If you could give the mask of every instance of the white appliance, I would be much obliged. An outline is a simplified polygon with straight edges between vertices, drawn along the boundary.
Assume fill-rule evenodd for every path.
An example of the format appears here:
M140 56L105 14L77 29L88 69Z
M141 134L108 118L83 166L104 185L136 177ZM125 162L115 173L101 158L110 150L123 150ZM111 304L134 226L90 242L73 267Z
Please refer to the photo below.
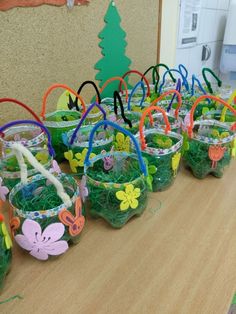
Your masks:
M220 69L222 73L229 74L230 80L236 80L236 0L231 0L230 6L229 8L226 26L222 50Z

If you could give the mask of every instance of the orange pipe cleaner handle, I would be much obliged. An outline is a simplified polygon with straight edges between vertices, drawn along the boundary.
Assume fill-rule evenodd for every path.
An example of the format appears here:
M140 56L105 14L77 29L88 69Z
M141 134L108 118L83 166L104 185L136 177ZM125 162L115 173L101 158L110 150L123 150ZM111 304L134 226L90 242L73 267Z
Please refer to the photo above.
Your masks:
M46 102L49 95L53 90L58 88L62 88L69 91L69 92L77 97L80 101L83 109L83 113L87 112L86 111L85 103L82 97L79 95L72 89L66 85L64 84L54 84L48 88L45 93L43 97L42 108L41 112L41 116L45 121L46 106Z
M140 141L141 145L141 149L143 150L146 148L146 144L145 137L143 131L144 122L147 115L151 113L151 111L155 110L156 111L161 112L163 115L166 126L165 131L166 135L171 129L170 122L169 124L168 118L164 110L158 106L151 105L151 106L146 109L143 113L141 117L140 123L139 126Z

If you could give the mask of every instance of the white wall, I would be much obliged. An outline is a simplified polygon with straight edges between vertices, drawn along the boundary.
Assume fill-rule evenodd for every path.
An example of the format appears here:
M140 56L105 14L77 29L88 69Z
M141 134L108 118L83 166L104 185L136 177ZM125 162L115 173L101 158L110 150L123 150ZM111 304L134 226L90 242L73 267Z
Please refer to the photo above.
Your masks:
M230 0L202 0L202 4L201 8L199 30L197 45L194 47L182 49L178 48L176 50L176 66L180 63L185 64L189 71L189 75L195 74L202 80L201 71L202 67L208 67L212 69L217 73L219 73L219 68L221 51L223 40L226 21L229 5ZM202 55L202 48L205 43L210 47L211 51L211 56L208 61L201 61Z

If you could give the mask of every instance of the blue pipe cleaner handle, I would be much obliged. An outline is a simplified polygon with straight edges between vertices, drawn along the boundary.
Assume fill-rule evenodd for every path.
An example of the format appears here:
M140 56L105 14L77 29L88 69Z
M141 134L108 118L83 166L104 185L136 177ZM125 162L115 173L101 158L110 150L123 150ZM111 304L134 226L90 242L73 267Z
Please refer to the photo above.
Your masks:
M172 97L171 101L167 108L167 112L169 112L172 106L173 100L174 102L175 97L177 97L177 96L175 93ZM176 85L176 89L179 93L181 90L181 84L182 86L181 82L180 78L179 78Z
M138 157L140 168L146 177L147 176L147 172L146 165L142 157L141 151L138 143L134 136L130 132L118 125L112 122L107 120L103 120L103 121L98 122L93 128L90 134L89 140L89 144L88 151L85 158L84 165L88 167L91 163L89 160L89 157L92 150L92 147L94 135L98 128L103 125L110 126L116 129L130 137L134 144Z
M135 92L138 87L141 86L143 94L140 104L141 109L143 107L142 105L144 101L146 92L145 91L145 86L143 81L139 81L133 88L129 96L128 101L128 109L130 112L131 108L131 99Z
M188 76L188 71L186 67L182 64L180 64L179 63L178 68L180 72L180 74L181 72L183 76L184 74L184 76L187 80ZM184 73L183 72L185 72L185 76Z
M179 70L175 69L170 69L166 71L163 76L162 82L159 88L159 92L160 94L165 83L167 74L171 72L175 72L180 74L183 82L183 84L188 92L189 90L189 86L187 81L185 77Z
M55 152L52 146L51 140L51 136L47 128L42 124L36 121L32 120L17 120L8 123L0 127L0 134L2 134L4 130L13 126L23 124L32 124L37 126L41 128L46 134L48 139L48 143L47 144L50 156L54 157L55 156Z
M195 92L194 85L195 85L194 82L198 82L197 83L200 89L204 95L207 95L207 93L205 89L203 87L199 79L197 79L197 78L193 73L192 78L192 83L191 92L191 96L193 96ZM207 97L207 101L210 105L211 100L208 98Z
M74 132L73 133L69 144L72 145L73 145L74 142L76 138L76 135L83 123L85 119L88 115L91 110L96 106L103 114L104 119L106 119L106 111L102 107L101 105L96 103L95 101L94 103L89 106L85 113L80 120L80 121L77 127L76 127Z

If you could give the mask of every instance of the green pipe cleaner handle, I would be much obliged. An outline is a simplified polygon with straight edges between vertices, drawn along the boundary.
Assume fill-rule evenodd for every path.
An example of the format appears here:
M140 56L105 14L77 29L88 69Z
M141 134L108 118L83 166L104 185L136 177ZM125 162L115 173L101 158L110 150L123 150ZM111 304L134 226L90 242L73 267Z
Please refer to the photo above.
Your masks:
M156 67L154 66L150 66L143 74L143 76L147 76L146 75L151 69L152 71L152 79L153 85L156 84L156 80L157 80L159 84L160 76L158 72ZM141 81L143 81L143 78L141 78Z
M163 63L158 63L160 64L156 64L155 66L156 70L158 67L164 67L167 71L171 70L170 69L167 65ZM175 84L176 80L172 73L170 72L168 72L173 82L174 82Z
M202 74L205 82L210 93L213 94L213 90L211 84L208 80L206 76L206 72L209 72L215 79L217 81L218 87L221 87L222 86L222 82L218 77L211 69L207 68L203 68L202 70Z
M134 144L138 157L140 168L144 175L147 176L147 172L146 165L142 157L141 151L138 143L133 134L128 131L120 126L119 125L107 120L104 120L97 123L92 130L89 137L89 144L87 153L85 159L84 164L87 168L91 163L91 161L89 159L90 154L92 150L92 147L94 135L97 130L99 127L104 125L106 126L110 126L116 129L130 137Z
M116 116L118 113L117 98L118 100L121 111L121 115L123 119L124 122L127 123L130 128L132 128L132 124L131 120L126 117L125 114L122 100L120 94L116 91L115 90L113 94L114 100L114 112Z

